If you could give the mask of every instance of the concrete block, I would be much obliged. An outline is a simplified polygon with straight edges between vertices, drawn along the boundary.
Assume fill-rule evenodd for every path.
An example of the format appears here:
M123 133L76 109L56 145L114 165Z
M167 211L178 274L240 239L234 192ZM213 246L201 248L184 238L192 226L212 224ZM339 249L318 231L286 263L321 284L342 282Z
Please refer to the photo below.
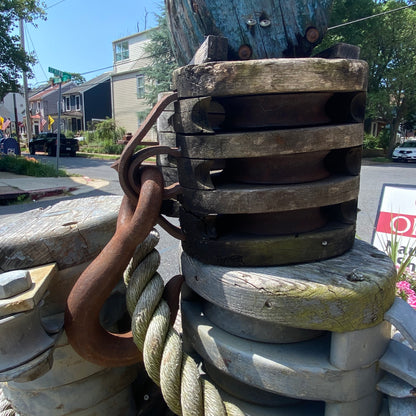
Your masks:
M332 333L331 341L330 360L331 364L343 370L350 370L370 365L379 359L383 355L386 350L390 339L391 325L385 321L374 327L355 331L340 333Z
M289 344L270 344L247 340L230 334L213 325L201 312L202 307L199 303L182 301L182 321L184 336L203 359L211 364L224 373L246 384L272 393L305 400L315 400L329 402L351 402L372 394L376 389L376 384L379 378L378 363L367 367L351 370L340 370L329 363L330 336L324 336L311 340Z
M331 403L326 403L325 412L325 416L342 416L361 415L365 414L367 416L378 416L381 408L382 400L382 396L379 392L375 392L370 395L353 402Z

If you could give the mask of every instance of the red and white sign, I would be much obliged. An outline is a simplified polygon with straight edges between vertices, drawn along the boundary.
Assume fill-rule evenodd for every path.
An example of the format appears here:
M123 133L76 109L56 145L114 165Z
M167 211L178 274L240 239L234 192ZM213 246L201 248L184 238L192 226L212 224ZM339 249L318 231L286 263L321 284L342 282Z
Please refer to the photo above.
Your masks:
M372 244L377 248L387 253L391 247L393 238L398 244L398 264L405 257L408 252L416 246L416 186L384 185L381 197L379 209L376 221L375 231ZM414 271L416 269L416 265L412 263L408 266Z

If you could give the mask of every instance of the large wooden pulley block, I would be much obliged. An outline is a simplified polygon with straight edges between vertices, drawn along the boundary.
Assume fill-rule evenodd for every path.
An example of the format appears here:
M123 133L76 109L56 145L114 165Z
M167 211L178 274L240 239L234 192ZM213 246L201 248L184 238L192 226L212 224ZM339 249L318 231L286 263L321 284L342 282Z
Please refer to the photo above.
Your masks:
M352 246L354 238L361 160L365 98L367 83L367 64L357 60L312 58L308 59L273 59L242 62L220 62L186 66L174 72L174 83L179 99L175 104L175 113L168 113L176 133L176 144L182 155L173 163L166 159L163 166L177 167L182 193L180 200L183 209L180 215L182 228L188 239L182 244L186 252L204 263L234 266L278 265L320 260L342 254Z

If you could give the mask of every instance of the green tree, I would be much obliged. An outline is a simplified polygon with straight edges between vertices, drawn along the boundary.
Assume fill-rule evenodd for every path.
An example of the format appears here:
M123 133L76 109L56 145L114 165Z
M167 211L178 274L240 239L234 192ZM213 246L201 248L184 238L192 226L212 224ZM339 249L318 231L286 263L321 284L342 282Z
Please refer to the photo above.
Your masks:
M414 80L416 67L416 39L414 35L414 29L416 25L416 8L411 7L397 11L390 12L398 8L410 5L412 2L392 0L384 1L362 0L335 0L329 27L380 13L377 17L330 30L325 41L325 45L341 41L356 45L361 47L361 58L367 61L369 65L369 77L367 115L368 118L384 119L389 127L388 150L390 154L395 146L397 133L400 125L411 114L416 112L416 84Z
M171 91L172 72L178 67L172 50L169 31L164 10L161 15L157 16L158 26L150 35L150 42L145 46L145 50L151 59L149 65L144 68L144 74L149 82L146 85L146 90L145 97L147 102L152 106L156 105L158 94L161 92Z
M28 54L21 48L20 37L16 34L19 25L19 21L22 19L26 22L33 23L35 19L40 18L44 16L44 4L37 0L2 0L0 3L0 99L8 92L15 92L19 90L19 80L23 71L31 73L30 65L34 63L34 57Z

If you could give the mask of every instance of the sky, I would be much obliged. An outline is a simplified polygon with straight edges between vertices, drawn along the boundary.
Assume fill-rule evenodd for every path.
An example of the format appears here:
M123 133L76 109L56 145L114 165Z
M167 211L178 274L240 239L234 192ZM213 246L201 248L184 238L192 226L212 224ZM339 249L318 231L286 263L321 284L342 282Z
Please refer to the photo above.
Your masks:
M47 20L36 19L36 27L29 23L24 24L26 51L34 53L38 63L33 66L34 78L28 80L29 87L35 87L45 82L53 75L48 72L49 67L72 73L80 73L88 80L112 69L113 57L112 42L116 40L156 26L156 16L161 14L163 0L120 0L112 2L106 2L102 0L43 0L46 5Z

